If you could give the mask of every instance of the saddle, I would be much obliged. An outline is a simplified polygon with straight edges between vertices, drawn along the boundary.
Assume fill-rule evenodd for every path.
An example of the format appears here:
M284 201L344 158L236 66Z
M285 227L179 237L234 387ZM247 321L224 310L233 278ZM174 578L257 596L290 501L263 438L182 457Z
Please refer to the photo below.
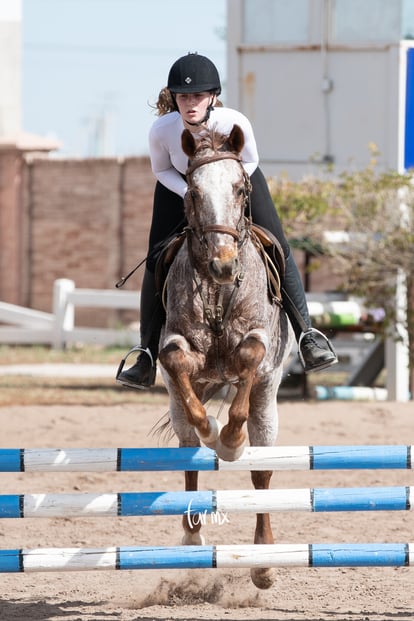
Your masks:
M285 257L281 246L279 242L273 234L265 228L253 223L250 230L250 235L253 243L263 262L266 269L268 292L269 297L271 301L280 305L282 299L281 290L285 272ZM185 230L173 237L167 240L161 249L156 264L155 275L157 291L163 299L165 285L170 268L186 237Z

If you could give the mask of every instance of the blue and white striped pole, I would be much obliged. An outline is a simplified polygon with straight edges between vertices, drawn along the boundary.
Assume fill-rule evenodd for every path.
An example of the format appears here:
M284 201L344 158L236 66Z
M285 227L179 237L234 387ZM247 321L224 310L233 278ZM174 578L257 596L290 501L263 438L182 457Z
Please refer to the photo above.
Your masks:
M78 472L92 471L96 472L123 471L204 471L297 470L370 469L412 469L412 461L413 447L400 445L369 446L358 445L354 446L308 446L246 447L238 460L231 462L220 460L215 452L207 448L154 448L42 449L0 449L0 472Z
M228 568L308 567L408 567L414 565L414 543L386 543L384 544L313 544L233 545L160 547L113 547L98 549L64 548L22 549L0 550L0 573L71 571L157 569Z
M413 506L414 487L401 487L329 488L252 490L230 490L179 492L132 492L112 493L0 495L0 518L29 518L141 516L158 515L188 515L189 519L196 514L217 514L218 517L230 513L261 513L283 511L298 511L321 512L348 511L410 510Z

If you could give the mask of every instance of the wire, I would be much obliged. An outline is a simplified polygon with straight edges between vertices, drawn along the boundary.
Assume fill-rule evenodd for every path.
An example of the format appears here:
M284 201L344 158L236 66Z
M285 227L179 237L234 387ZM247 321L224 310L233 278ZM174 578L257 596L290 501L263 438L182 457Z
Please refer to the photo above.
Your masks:
M177 53L182 52L181 48L147 48L129 47L107 46L100 46L78 45L55 43L45 43L25 42L23 46L25 49L29 49L49 51L72 51L93 54L101 53L120 54L137 54L141 55L145 54L158 55ZM206 53L218 53L222 50L217 48L215 49L206 50Z

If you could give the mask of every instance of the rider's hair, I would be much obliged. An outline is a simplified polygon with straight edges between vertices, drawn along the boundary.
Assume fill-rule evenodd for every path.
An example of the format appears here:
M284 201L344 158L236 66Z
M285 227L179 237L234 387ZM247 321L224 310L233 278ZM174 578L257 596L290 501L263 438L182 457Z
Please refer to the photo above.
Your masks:
M176 104L170 91L166 86L160 92L156 103L153 107L157 116L162 116L169 113L177 110ZM223 105L221 101L217 99L214 107L222 107Z

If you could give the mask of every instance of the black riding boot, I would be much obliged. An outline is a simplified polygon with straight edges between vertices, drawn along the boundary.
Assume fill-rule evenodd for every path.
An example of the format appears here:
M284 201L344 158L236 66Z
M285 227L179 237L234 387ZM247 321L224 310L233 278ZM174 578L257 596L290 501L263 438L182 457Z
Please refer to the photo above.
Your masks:
M284 307L291 323L298 343L299 357L304 368L305 372L321 370L330 366L337 362L337 357L328 340L321 332L312 328L306 300L301 278L292 254L286 258L285 276L282 291L282 298Z
M158 355L160 333L165 319L165 312L155 284L155 274L146 269L143 280L141 291L140 318L140 326L141 344L131 349L120 363L116 378L117 382L125 386L140 389L145 389L154 385L156 376L156 362ZM128 356L132 353L137 351L141 352L135 364L127 370L123 371L123 367Z

